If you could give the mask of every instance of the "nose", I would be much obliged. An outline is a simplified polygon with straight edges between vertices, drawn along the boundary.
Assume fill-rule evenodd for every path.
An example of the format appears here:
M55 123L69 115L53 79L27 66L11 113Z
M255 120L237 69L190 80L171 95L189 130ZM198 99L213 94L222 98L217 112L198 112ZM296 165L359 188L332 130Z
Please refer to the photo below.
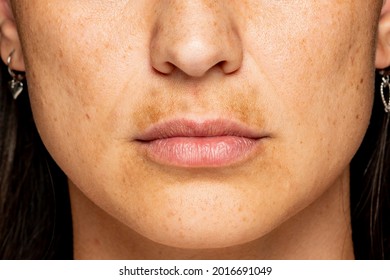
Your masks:
M212 69L217 69L225 74L230 74L235 72L241 67L243 56L242 45L237 31L231 15L224 1L214 1L174 0L172 1L160 1L158 17L157 17L151 42L150 54L152 67L160 73L168 75L179 70L189 76L199 78L203 76Z

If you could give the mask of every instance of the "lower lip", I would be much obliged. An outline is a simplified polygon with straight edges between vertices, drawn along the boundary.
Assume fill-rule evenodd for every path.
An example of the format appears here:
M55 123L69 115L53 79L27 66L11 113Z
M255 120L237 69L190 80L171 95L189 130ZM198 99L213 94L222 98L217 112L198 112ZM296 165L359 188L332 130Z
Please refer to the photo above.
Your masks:
M218 137L176 137L143 142L147 152L147 156L155 162L167 165L185 167L218 167L230 165L245 160L250 156L261 139L254 139L242 137L230 136L222 136Z

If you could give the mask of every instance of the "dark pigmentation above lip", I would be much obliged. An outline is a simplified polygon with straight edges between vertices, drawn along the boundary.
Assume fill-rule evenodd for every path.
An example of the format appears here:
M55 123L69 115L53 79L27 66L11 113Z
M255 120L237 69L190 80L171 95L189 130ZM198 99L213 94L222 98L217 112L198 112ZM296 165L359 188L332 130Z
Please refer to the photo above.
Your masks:
M209 137L232 136L242 137L254 139L258 139L266 136L246 126L230 120L220 119L212 120L208 120L201 122L197 122L192 120L182 119L173 120L152 125L143 133L136 137L136 140L141 141L151 141L159 139L178 137Z

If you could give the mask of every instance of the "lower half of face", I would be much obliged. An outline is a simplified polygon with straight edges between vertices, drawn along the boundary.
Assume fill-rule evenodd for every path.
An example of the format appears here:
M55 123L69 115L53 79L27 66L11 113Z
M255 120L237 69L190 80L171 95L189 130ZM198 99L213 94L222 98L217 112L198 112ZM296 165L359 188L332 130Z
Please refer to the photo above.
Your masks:
M155 241L171 246L187 248L210 248L230 246L250 241L263 236L316 200L345 172L365 133L370 116L373 86L373 65L375 12L361 12L370 10L366 1L313 1L302 6L284 1L283 5L254 0L223 5L204 1L192 5L177 1L144 1L120 2L86 1L79 3L41 1L20 7L19 22L26 59L31 102L37 127L48 150L72 182L95 204L130 228ZM196 57L190 53L198 46L224 54L218 64L207 65L209 60ZM233 73L225 73L222 64L234 58L241 57ZM174 71L162 73L150 57L169 66ZM216 34L227 41L220 45L215 39Z

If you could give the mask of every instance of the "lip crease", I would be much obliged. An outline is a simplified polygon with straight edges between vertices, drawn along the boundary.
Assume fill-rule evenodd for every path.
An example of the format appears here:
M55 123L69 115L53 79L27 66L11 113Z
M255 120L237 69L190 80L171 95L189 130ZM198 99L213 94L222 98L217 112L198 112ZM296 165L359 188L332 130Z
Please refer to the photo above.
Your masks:
M240 123L225 119L206 120L201 122L185 119L178 119L152 125L143 133L134 138L146 152L146 156L153 161L166 165L184 167L222 167L243 161L249 157L260 143L268 136Z

